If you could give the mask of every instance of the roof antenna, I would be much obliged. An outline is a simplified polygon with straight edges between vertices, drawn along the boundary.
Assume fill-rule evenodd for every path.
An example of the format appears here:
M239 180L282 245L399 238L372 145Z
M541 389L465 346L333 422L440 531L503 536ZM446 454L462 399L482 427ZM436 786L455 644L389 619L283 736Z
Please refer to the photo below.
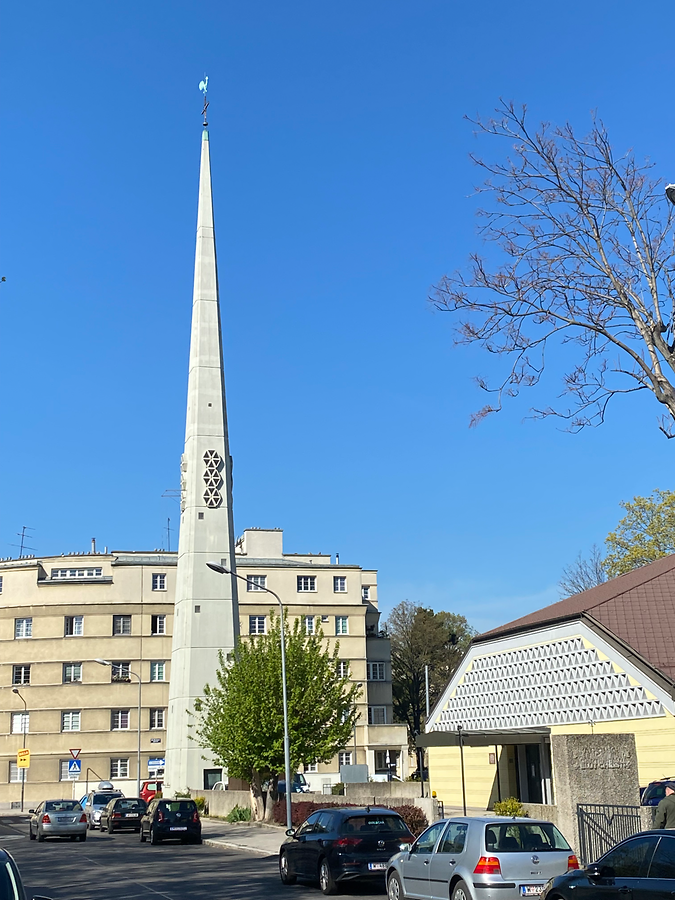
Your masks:
M209 103L206 97L208 86L208 76L205 75L203 80L199 84L199 88L202 92L204 96L204 104L202 112L203 117L203 127L208 127L207 115L207 111Z

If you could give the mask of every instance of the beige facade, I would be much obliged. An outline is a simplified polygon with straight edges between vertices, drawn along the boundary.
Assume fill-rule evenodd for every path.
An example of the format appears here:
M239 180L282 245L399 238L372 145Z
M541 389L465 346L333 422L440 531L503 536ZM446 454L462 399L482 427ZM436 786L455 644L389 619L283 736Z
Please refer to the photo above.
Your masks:
M99 553L0 561L0 773L0 804L17 803L22 792L15 756L24 743L32 754L24 785L28 804L50 795L82 796L88 783L110 779L127 792L134 792L137 773L138 684L135 674L141 677L141 779L155 773L165 755L176 564L176 554L157 552ZM406 729L392 723L390 645L379 629L376 572L349 565L337 565L327 556L283 555L281 531L248 530L236 545L238 574L265 580L265 586L278 593L291 616L319 618L327 640L337 640L351 678L363 684L360 724L356 727L356 742L330 764L306 767L306 778L317 791L339 780L340 763L367 763L372 778L386 779L386 760L398 760L397 776L407 776ZM243 636L268 624L272 598L242 584L240 594L240 629ZM81 776L73 785L67 777L71 749L80 751ZM115 670L96 662L97 658L115 663ZM213 779L216 773L205 771L203 777Z

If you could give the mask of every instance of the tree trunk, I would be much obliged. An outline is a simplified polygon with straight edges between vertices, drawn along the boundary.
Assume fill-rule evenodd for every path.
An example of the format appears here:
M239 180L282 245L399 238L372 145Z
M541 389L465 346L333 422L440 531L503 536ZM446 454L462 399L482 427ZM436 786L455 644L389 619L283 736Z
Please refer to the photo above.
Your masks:
M251 778L250 785L251 813L253 821L262 821L264 817L264 800L261 783L260 773L253 768Z
M273 819L274 806L278 798L278 775L275 774L270 777L265 807L264 820L266 822L271 822Z

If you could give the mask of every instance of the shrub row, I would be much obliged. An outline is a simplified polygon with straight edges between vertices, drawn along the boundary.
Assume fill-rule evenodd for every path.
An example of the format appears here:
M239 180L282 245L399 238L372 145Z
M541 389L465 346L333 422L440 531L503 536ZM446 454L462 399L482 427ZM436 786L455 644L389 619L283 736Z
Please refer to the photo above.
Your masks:
M412 803L399 806L387 806L402 817L410 831L417 837L429 824L423 811ZM312 801L300 801L292 803L292 824L296 827L300 825L315 811L332 807L355 807L355 804L341 803L319 803ZM285 799L276 801L273 812L273 820L281 825L286 823L286 804Z

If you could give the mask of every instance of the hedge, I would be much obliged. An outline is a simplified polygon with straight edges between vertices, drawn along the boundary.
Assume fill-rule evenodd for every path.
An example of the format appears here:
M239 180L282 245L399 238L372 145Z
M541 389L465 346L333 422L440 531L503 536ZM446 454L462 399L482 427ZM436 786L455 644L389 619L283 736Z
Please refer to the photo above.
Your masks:
M362 805L343 803L319 803L312 801L300 801L292 803L292 824L296 827L303 823L310 815L318 810L335 807L340 808L350 807L355 808L363 808ZM418 836L429 824L423 811L417 806L409 804L399 806L389 806L385 807L399 814L413 835ZM286 803L284 799L276 801L273 812L273 820L281 825L286 823Z

